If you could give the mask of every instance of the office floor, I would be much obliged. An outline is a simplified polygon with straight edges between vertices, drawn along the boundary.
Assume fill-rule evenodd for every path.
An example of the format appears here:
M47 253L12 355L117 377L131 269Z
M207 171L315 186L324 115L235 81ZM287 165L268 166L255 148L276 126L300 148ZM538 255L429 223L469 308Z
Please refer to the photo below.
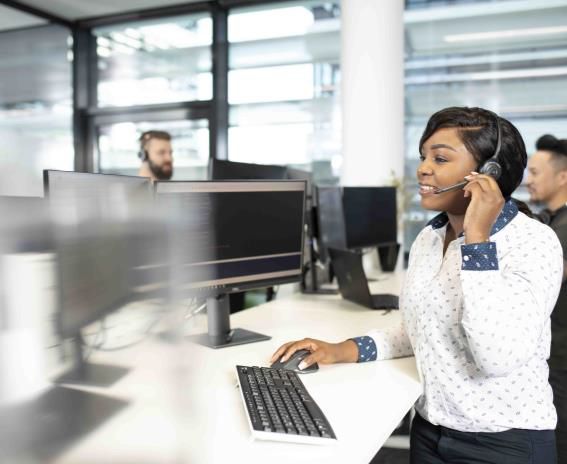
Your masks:
M408 413L398 427L393 433L386 443L379 451L369 464L409 464L410 457L409 454L409 437L410 413ZM388 441L393 445L397 447L388 447Z
M383 447L377 454L369 464L409 464L409 450Z

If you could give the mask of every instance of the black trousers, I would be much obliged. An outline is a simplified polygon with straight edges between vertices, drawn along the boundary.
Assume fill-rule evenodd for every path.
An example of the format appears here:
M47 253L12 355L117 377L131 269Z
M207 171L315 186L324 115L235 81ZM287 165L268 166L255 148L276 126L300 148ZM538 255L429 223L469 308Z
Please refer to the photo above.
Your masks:
M554 401L558 417L558 421L556 431L557 450L558 464L567 464L567 370L550 369L549 381L553 389Z
M410 464L556 464L555 435L553 430L539 430L512 429L503 432L489 433L462 432L440 426L434 426L416 414L412 424L410 439Z

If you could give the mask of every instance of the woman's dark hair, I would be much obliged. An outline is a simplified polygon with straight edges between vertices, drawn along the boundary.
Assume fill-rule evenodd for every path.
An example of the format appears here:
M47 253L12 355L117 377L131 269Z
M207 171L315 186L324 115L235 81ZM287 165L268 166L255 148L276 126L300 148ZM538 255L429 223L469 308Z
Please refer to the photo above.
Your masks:
M444 128L455 128L462 142L478 163L477 171L488 160L493 157L497 146L498 134L498 124L500 128L501 146L497 159L502 168L502 172L497 182L504 197L509 198L514 190L520 185L527 162L527 154L524 141L517 128L507 120L488 110L476 107L451 107L440 110L431 116L420 139L419 146L420 153L425 142L437 131ZM521 211L531 216L528 206L516 200Z
M536 150L548 151L553 153L558 156L567 156L567 139L558 139L552 135L547 134L540 137L536 142Z

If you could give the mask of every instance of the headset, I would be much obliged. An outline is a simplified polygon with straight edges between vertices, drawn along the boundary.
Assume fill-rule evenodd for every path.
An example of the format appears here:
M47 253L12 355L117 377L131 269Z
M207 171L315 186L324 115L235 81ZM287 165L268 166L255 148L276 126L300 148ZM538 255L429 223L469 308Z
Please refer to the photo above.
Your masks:
M497 133L496 145L494 153L488 160L484 162L479 171L482 174L488 175L496 180L502 175L502 168L498 158L501 150L502 136L499 116L492 112L493 111L485 110L488 112L494 117ZM438 194L460 189L469 182L465 180L456 184L440 189L435 190L433 194Z
M138 153L138 157L141 161L145 161L148 160L149 155L145 147L146 143L152 138L152 131L147 131L142 133L139 139L140 147Z

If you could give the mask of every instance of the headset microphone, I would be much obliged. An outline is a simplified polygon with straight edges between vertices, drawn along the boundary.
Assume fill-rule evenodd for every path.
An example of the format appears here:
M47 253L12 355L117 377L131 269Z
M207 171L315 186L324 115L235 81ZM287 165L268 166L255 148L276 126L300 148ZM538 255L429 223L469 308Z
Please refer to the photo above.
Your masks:
M498 161L498 157L501 147L501 130L499 118L496 114L493 113L496 123L497 133L497 138L495 151L492 157L484 163L479 172L482 174L488 175L496 180L501 176L502 170L500 163ZM451 186L435 190L433 193L438 194L460 189L466 185L469 181L465 180Z

